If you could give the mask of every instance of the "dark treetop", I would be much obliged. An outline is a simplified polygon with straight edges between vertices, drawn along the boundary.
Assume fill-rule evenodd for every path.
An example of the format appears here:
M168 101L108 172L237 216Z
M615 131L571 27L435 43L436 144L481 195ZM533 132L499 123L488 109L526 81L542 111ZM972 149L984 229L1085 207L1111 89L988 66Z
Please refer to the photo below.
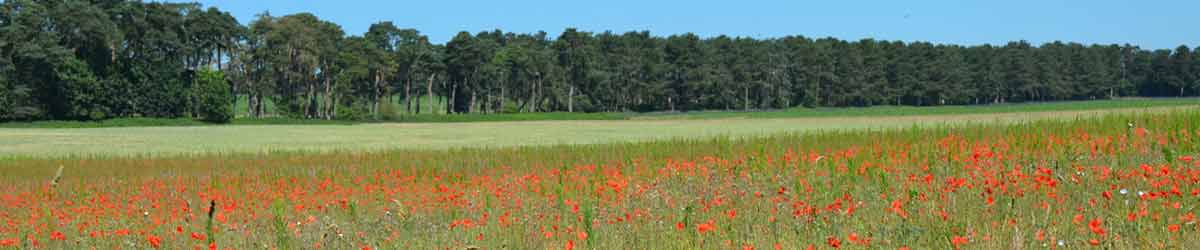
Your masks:
M1129 96L1200 96L1200 51L1181 46L1173 50L1145 50L1133 45L1089 45L1059 42L1035 45L1020 40L1003 45L962 46L919 42L855 41L797 36L763 39L720 36L703 38L691 33L659 37L646 32L598 33L567 29L552 40L547 33L517 34L498 30L458 34L444 44L434 44L417 30L402 28L390 22L376 23L363 35L347 35L339 25L305 13L282 16L263 14L244 26L227 12L198 5L111 0L73 0L51 1L11 0L0 3L0 121L31 120L92 120L126 117L191 117L218 122L230 120L235 97L245 98L244 110L249 117L280 116L307 119L376 119L400 112L412 113L620 112L781 109L793 107L899 105L921 106L1102 99Z

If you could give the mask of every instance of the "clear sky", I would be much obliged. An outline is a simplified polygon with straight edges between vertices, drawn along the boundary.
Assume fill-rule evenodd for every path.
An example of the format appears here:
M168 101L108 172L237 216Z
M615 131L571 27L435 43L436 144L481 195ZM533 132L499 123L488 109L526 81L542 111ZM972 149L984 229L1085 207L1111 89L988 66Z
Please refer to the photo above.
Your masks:
M648 30L659 36L691 32L707 37L722 34L760 38L798 35L856 40L863 38L975 45L984 43L999 44L1022 39L1037 44L1058 40L1088 43L1130 43L1150 49L1174 48L1182 43L1192 47L1200 44L1200 0L828 0L814 1L792 0L734 0L730 1L634 0L576 1L562 0L426 0L422 1L392 0L199 0L206 6L216 6L233 14L243 23L249 22L257 12L269 11L276 16L300 12L311 12L322 18L341 24L348 34L361 34L375 21L393 21L399 26L418 29L436 42L444 42L458 32L500 29L510 32L535 32L541 29L555 36L568 26L590 31L613 31Z

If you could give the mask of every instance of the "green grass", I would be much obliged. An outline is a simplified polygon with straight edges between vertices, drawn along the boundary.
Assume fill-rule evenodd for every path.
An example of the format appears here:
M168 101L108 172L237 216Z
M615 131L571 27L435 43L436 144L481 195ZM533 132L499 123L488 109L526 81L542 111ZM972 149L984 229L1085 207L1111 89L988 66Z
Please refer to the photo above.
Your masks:
M607 144L439 150L401 149L378 151L246 153L181 157L92 159L79 157L1 161L0 191L9 194L0 205L0 214L19 219L0 226L0 239L36 239L47 249L104 248L148 248L147 235L165 237L163 249L204 248L204 241L188 239L189 233L202 232L223 248L296 248L451 249L560 249L569 242L579 249L735 249L745 246L766 249L828 248L829 239L839 239L844 249L954 249L958 243L964 249L1035 249L1061 244L1063 249L1188 249L1199 244L1194 220L1182 219L1194 212L1197 163L1184 162L1183 156L1200 156L1200 113L1195 111L1149 112L1063 112L1007 114L905 117L760 119L744 121L839 121L844 125L873 120L938 119L987 119L975 125L933 123L881 131L847 130L816 133L778 133L752 138L695 138ZM129 228L145 231L126 235L86 236L91 231L111 232ZM60 167L64 169L60 185L46 185ZM220 209L215 221L205 214L211 203ZM51 231L63 231L67 240L51 240ZM698 224L715 225L713 231L700 233ZM851 236L870 239L869 243L850 242ZM453 226L460 221L473 222L473 227ZM1169 225L1181 226L1180 232L1169 231ZM728 119L689 122L737 121ZM993 122L1008 118L1015 123Z
M129 127L70 129L0 129L0 157L58 158L76 156L89 157L140 156L155 157L188 154L226 153L265 153L281 151L382 151L399 149L434 150L461 148L493 148L571 144L597 144L635 142L680 138L751 137L782 133L794 133L839 130L889 129L946 125L1007 123L1036 120L1067 119L1114 113L1159 112L1190 107L1160 107L1145 109L1123 109L1078 111L906 116L815 117L806 118L670 120L572 121L496 122L462 123L386 123L319 125L253 125L231 126Z
M1072 111L1189 106L1200 105L1200 98L1132 98L1112 100L1078 101L988 105L922 107L900 106L880 106L861 108L798 108L768 111L707 111L685 112L623 113L569 113L563 112L541 113L467 114L445 114L443 106L436 106L435 113L409 114L402 112L390 120L358 121L328 121L285 118L269 115L264 118L246 118L246 97L240 97L237 103L237 118L230 125L346 125L376 123L449 123L523 121L556 121L641 120L745 119L811 118L828 117L873 117L896 116L986 114L1027 112ZM0 128L89 128L167 126L202 126L213 125L188 119L136 118L120 118L93 122L69 121L9 122L0 124ZM273 112L274 106L269 100L265 105L268 113ZM401 104L393 102L397 111L405 110Z
M734 118L790 118L813 117L846 117L881 116L938 115L976 114L1010 113L1021 112L1072 111L1132 108L1144 108L1178 106L1200 105L1200 98L1125 98L1112 100L1072 101L1000 104L984 105L962 105L927 107L901 106L883 106L839 108L794 108L785 110L769 111L706 111L679 113L655 113L638 115L633 119L711 119Z

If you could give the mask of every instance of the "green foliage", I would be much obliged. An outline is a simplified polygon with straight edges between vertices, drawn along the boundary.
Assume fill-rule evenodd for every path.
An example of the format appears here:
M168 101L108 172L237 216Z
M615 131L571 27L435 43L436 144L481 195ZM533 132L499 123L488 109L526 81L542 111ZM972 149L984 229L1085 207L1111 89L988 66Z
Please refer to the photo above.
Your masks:
M386 121L400 120L400 115L396 109L397 107L389 103L385 103L379 106L378 115L378 119Z
M196 106L197 115L204 121L215 123L228 123L232 120L234 115L233 108L233 96L222 72L213 70L197 70L193 86L193 97L197 101Z
M336 113L336 117L341 120L356 121L368 120L372 119L370 112L365 106L359 105L352 106L341 106L337 109Z
M514 33L497 30L458 33L444 45L431 43L420 31L388 22L374 23L364 35L348 37L339 25L306 12L277 17L264 13L244 27L228 12L198 4L125 1L16 1L0 1L0 105L0 120L92 120L139 117L178 118L212 107L197 99L190 71L210 67L226 74L232 95L247 96L245 116L255 118L281 116L296 119L364 119L405 120L395 114L435 113L490 114L541 112L648 112L760 110L837 107L970 105L1141 97L1200 96L1200 50L1182 46L1172 49L1147 50L1131 45L1092 45L1058 42L1037 45L1021 40L999 45L968 46L864 39L856 41L798 36L762 39L723 36L705 37L689 33L657 37L647 31L595 33L569 28L552 40L545 32ZM420 102L437 96L441 103ZM215 115L214 121L229 120Z
M57 129L80 128L101 128L124 127L160 127L183 126L202 126L207 124L203 122L187 118L143 118L119 118L91 121L65 121L59 120L41 121L0 123L0 127L5 128L52 128Z
M108 117L108 108L101 104L101 99L106 97L104 94L105 90L101 84L92 74L85 64L81 61L70 58L56 68L57 79L56 83L60 84L67 101L64 112L64 117L85 120L99 120Z
M40 110L35 107L29 106L29 102L31 89L26 86L9 83L4 78L0 78L0 121L12 121L29 120L40 115Z
M281 249L298 249L293 245L293 240L288 229L287 210L287 202L283 199L276 199L270 204L271 217L274 235L277 246Z

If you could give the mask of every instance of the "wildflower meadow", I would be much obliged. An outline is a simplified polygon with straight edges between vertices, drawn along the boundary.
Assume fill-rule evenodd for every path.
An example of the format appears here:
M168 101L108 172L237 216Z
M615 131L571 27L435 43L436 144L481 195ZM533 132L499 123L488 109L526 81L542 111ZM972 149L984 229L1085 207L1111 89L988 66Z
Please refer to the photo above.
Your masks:
M241 154L176 157L134 157L6 160L0 166L5 172L0 190L0 248L51 249L751 249L1095 249L1194 248L1200 245L1196 212L1200 191L1200 112L1176 111L1004 124L782 134L768 137L696 139L592 145L422 151Z

